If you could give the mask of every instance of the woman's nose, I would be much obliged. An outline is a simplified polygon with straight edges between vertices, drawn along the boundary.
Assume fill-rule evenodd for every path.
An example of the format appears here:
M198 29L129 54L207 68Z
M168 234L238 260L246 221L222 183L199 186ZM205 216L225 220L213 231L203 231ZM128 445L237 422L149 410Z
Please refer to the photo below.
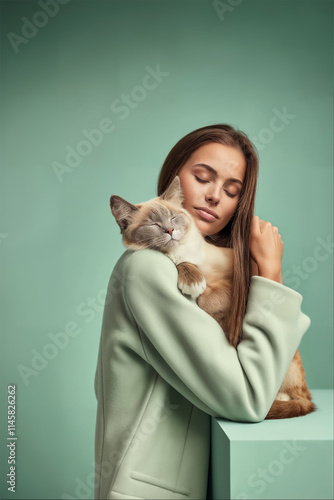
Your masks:
M214 189L213 186L207 194L206 194L205 198L207 202L212 204L216 205L219 203L220 199L219 193L219 189Z

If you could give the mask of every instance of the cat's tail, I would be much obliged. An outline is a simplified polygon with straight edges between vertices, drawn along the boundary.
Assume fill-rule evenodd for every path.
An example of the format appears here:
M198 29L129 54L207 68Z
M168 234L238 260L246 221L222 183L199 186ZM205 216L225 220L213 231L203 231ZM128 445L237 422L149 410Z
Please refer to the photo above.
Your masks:
M315 404L310 400L304 397L300 397L296 399L292 399L287 401L275 400L274 401L265 419L281 419L297 417L306 415L316 410Z

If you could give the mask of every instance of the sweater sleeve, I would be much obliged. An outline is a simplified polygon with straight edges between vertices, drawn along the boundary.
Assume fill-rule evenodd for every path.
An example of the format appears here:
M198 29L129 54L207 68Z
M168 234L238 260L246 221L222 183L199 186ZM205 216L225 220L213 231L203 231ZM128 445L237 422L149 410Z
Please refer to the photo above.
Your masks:
M124 296L129 311L137 325L147 362L172 386L195 405L211 415L239 421L260 421L265 417L275 397L303 335L309 327L310 320L301 310L302 296L293 290L266 278L252 277L248 306L243 326L243 339L236 349L229 345L223 331L215 320L200 308L194 300L182 294L177 287L177 269L168 257L155 250L142 250L130 254L125 267Z

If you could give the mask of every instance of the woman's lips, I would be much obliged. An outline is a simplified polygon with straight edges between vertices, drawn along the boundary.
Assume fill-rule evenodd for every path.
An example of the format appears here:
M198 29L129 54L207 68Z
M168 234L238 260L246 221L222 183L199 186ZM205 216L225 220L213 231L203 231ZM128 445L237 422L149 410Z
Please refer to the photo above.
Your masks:
M208 221L214 221L218 219L218 216L212 211L201 207L199 208L195 208L196 212L204 219Z

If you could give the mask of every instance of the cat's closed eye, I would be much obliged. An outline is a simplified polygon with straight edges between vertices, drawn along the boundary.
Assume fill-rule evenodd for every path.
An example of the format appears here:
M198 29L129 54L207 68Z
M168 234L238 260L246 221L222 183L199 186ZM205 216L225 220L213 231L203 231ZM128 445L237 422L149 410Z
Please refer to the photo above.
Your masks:
M157 223L158 222L149 221L148 222L142 223L141 226L142 227L154 228L155 227L161 227L161 224Z

